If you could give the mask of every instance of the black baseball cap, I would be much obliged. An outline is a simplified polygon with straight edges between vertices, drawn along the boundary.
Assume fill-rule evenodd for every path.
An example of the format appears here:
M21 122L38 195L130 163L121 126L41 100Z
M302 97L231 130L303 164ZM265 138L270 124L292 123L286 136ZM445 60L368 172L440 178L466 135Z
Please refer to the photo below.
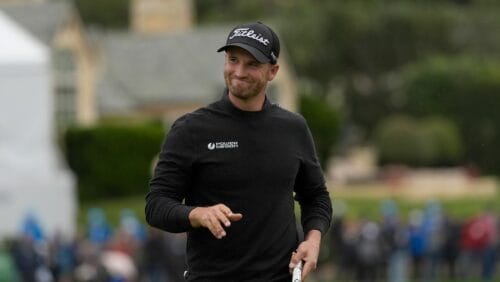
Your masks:
M247 23L239 25L232 29L227 38L226 44L217 50L217 52L225 51L228 47L235 46L240 47L244 49L254 56L256 60L262 63L267 63L276 64L279 56L280 48L280 43L278 37L272 29L266 25L260 22L255 22L253 23Z

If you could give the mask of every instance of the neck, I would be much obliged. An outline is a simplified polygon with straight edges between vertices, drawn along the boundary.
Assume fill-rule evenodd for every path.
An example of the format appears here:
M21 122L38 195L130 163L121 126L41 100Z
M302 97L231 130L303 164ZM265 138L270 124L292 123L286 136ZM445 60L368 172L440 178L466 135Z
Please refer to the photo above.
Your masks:
M233 95L229 91L228 97L232 104L237 108L243 111L261 111L263 107L265 100L265 94L263 93L251 98L246 99L242 99L237 97Z

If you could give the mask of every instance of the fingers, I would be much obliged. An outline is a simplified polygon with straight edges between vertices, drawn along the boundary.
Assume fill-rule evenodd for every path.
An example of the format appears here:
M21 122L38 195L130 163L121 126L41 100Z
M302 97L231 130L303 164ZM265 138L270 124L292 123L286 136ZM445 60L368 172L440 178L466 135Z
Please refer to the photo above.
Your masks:
M315 270L316 270L317 264L316 266L316 261L306 261L303 266L302 275L302 279L304 280L309 274L311 272Z
M219 223L223 223L225 227L229 227L231 223L230 224L230 220L227 215L227 212L220 209L216 207L213 208L215 217L218 220L215 222Z
M289 266L290 270L290 272L292 272L294 267L303 259L296 253L298 252L292 252L292 254Z
M232 221L238 221L242 219L242 214L238 213L234 213L226 206L222 204L212 206L208 207L198 207L192 210L189 215L189 219L193 227L204 227L208 229L216 238L221 239L226 236L226 232L223 227L229 227Z
M303 280L308 276L310 272L316 270L317 266L317 261L319 253L314 246L306 242L302 242L299 246L296 252L292 252L292 254L289 265L290 273L292 273L294 267L301 261L303 262L302 275Z
M235 213L237 214L232 214L228 215L229 220L233 222L241 220L243 216L241 213Z

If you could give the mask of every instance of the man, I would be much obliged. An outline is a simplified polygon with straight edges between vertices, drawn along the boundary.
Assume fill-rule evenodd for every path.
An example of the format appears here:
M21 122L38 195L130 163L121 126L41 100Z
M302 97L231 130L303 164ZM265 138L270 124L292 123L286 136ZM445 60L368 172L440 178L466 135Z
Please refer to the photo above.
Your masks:
M279 38L268 26L258 22L236 26L229 34L226 44L217 51L225 51L224 77L227 88L219 101L179 118L173 125L163 145L146 200L146 220L151 225L169 232L188 232L186 280L191 281L290 281L292 268L301 260L304 264L302 274L303 279L316 268L321 238L329 227L332 213L331 202L316 155L311 135L304 119L271 103L266 96L266 85L274 79L279 69L277 61L280 50ZM294 212L294 194L301 207L301 218L304 234L304 241L299 240Z

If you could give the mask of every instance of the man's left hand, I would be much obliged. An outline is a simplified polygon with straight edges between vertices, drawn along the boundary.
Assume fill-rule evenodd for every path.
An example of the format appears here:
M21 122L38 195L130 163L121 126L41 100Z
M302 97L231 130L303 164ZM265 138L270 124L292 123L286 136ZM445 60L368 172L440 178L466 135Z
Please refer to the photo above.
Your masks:
M300 261L303 261L302 278L303 280L307 277L310 272L315 270L317 266L318 257L319 257L321 237L321 232L317 230L312 230L308 232L305 240L300 243L296 251L292 253L292 255L289 266L291 272Z

